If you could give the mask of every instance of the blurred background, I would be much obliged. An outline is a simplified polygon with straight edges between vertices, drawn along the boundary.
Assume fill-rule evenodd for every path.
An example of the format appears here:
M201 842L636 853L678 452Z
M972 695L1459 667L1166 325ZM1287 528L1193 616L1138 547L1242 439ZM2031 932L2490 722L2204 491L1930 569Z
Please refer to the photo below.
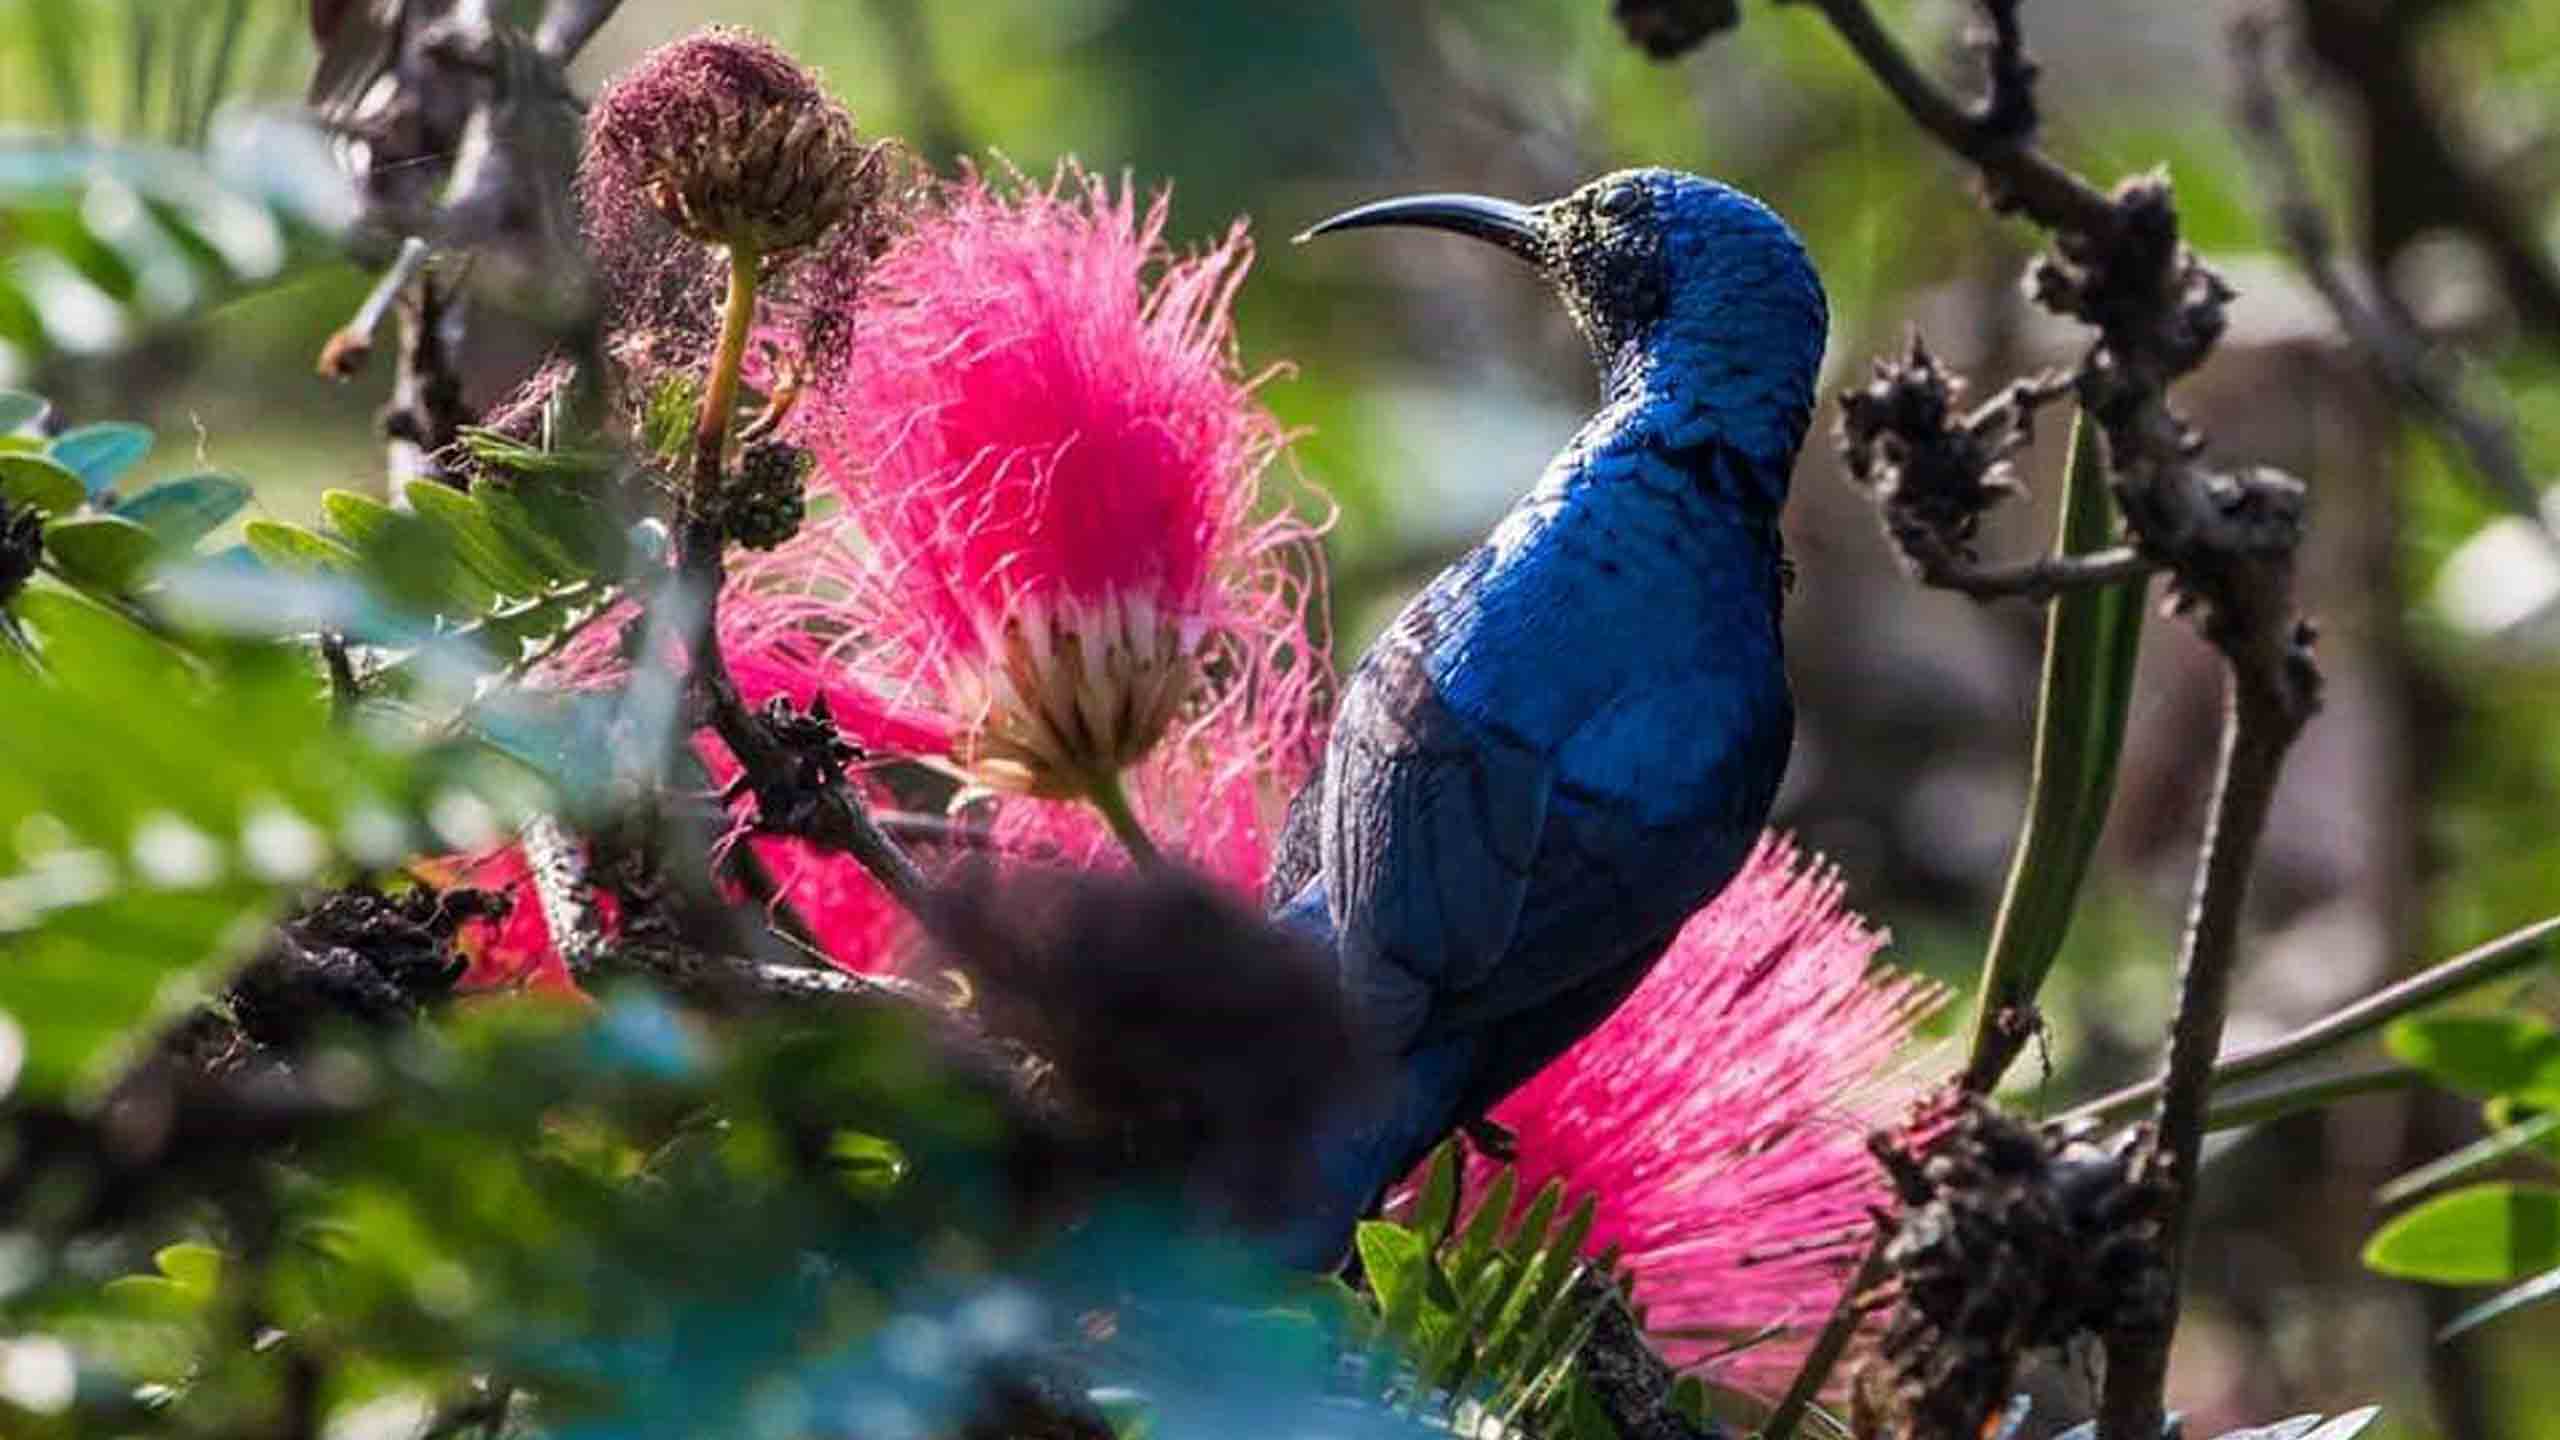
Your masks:
M1338 653L1351 657L1405 594L1480 535L1587 412L1592 384L1579 339L1533 276L1491 250L1414 234L1293 247L1286 237L1345 203L1411 189L1470 189L1534 200L1625 164L1689 167L1760 192L1800 227L1823 269L1835 313L1826 389L1849 384L1915 328L1981 391L2070 356L2077 337L2022 300L2034 234L1974 204L1965 174L1917 134L1814 14L1770 3L1686 61L1657 65L1625 42L1603 0L1262 0L729 0L715 18L761 29L820 67L868 130L902 136L937 165L998 155L1037 175L1063 156L1174 188L1176 233L1200 239L1245 216L1263 247L1239 316L1245 360L1299 438L1277 488L1295 504L1339 507L1330 542ZM2101 181L2164 164L2175 178L2187 234L2242 291L2218 358L2178 393L2225 463L2270 462L2309 479L2316 509L2309 600L2320 621L2330 700L2292 761L2261 867L2234 1042L2267 1037L2417 966L2560 907L2560 565L2368 377L2275 247L2232 114L2226 7L2079 0L2024 7L2054 150ZM1855 904L1895 932L1897 962L1968 985L2023 801L2041 619L2026 605L1983 606L1907 583L1832 451L1825 413L1801 463L1787 526L1799 577L1788 621L1803 726L1780 820L1844 869ZM2473 379L2504 400L2537 477L2560 469L2560 0L2297 0L2288 54L2297 128L2349 244L2412 322L2480 357ZM2379 1280L2357 1265L2377 1182L2478 1133L2472 1108L2441 1097L2379 1096L2247 1134L2218 1153L2176 1387L2203 1429L2378 1400L2393 1436L2560 1436L2560 1374L2548 1310L2438 1347L2430 1332L2467 1297ZM317 378L311 363L368 278L321 247L291 245L213 285L154 284L155 269L18 254L0 298L8 383L49 392L72 419L137 418L176 438L153 463L170 474L210 462L253 478L265 514L308 520L324 487L382 484L374 421L388 366L346 388ZM2049 999L2051 1044L2017 1069L2020 1098L2054 1108L2142 1074L2164 1026L2175 932L2212 758L2218 665L2180 626L2154 624L2130 749L2099 872ZM133 87L122 16L159 0L4 0L0 115L48 129L75 91L100 129L188 111L189 97ZM264 12L226 63L242 98L298 96L312 65L301 0L244 0ZM2064 435L2057 415L1983 550L2016 557L2045 544ZM580 61L586 85L706 17L676 0L629 0ZM1881 7L1923 59L1965 78L1968 4L1919 0ZM499 341L474 350L466 373L483 401L511 387L530 356ZM43 27L97 26L79 73L62 74Z

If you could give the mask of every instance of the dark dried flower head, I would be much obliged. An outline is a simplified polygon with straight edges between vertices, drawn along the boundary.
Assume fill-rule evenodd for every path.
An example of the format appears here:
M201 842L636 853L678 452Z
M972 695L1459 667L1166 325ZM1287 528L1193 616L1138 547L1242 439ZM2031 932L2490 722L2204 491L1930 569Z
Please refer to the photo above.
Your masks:
M2046 309L2096 327L2104 335L2110 365L2141 369L2158 385L2196 369L2225 331L2232 288L2182 241L2171 183L2164 171L2125 179L2110 198L2116 221L2102 239L2064 231L2053 252L2037 261L2028 274L2028 292Z
M1311 1177L1303 1171L1317 1126L1353 1098L1367 1079L1341 990L1325 957L1263 919L1220 885L1178 870L1106 874L1011 867L961 878L937 905L930 923L939 963L968 977L974 1021L988 1034L1030 1052L1046 1067L1046 1088L1064 1123L1137 1172L1174 1175L1239 1221L1268 1222L1295 1213Z
M1896 548L1926 576L1945 562L1971 558L1970 545L1983 513L2020 490L2009 461L2030 437L2034 392L2014 385L1974 414L1960 410L1964 379L1941 365L1915 331L1904 357L1876 360L1869 384L1842 394L1837 434L1841 459L1855 481L1873 489Z
M798 252L879 200L889 175L887 146L860 142L849 114L822 90L813 74L769 43L738 29L713 26L650 53L606 89L591 111L580 187L591 209L645 201L684 234L700 242L772 258Z
M1897 1134L1874 1136L1869 1145L1893 1181L1901 1208L1892 1218L1885 1258L1895 1303L1860 1388L1894 1415L1893 1433L1917 1440L1977 1440L2010 1399L2019 1360L2029 1351L2157 1324L2174 1300L2157 1242L2164 1194L2137 1174L2129 1144L2103 1146L2052 1127L2032 1127L1976 1097L1953 1093Z
M1738 0L1614 0L1613 13L1630 40L1657 61L1680 57L1712 36L1739 24Z

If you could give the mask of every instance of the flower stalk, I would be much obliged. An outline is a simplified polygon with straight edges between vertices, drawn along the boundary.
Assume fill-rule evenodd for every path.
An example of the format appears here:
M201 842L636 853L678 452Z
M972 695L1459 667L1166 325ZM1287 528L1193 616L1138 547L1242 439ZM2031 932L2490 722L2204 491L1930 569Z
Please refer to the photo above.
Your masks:
M720 336L706 376L695 434L693 474L686 498L688 525L702 524L717 513L716 499L723 484L725 452L735 412L744 358L754 319L763 263L762 255L752 246L734 243L730 248L730 273Z
M1101 773L1088 783L1087 796L1106 821L1114 835L1137 863L1143 867L1155 867L1164 863L1161 852L1136 814L1125 785L1122 772L1114 770Z

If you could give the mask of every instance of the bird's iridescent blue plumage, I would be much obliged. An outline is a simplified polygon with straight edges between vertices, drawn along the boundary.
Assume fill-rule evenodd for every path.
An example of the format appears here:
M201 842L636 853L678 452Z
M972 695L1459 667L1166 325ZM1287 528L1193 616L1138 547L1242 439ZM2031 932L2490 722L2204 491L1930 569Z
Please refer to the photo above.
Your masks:
M1368 1039L1395 1062L1392 1092L1342 1124L1318 1159L1327 1203L1281 1243L1294 1262L1329 1266L1379 1189L1596 1025L1632 990L1689 916L1732 877L1763 825L1787 760L1793 720L1777 627L1784 579L1776 520L1811 406L1828 321L1822 290L1800 241L1773 212L1740 192L1693 176L1651 169L1610 176L1535 211L1505 206L1485 228L1448 222L1444 203L1419 222L1466 230L1523 251L1549 274L1586 332L1602 372L1603 404L1489 537L1408 604L1348 680L1321 771L1296 806L1274 879L1280 918L1330 946Z

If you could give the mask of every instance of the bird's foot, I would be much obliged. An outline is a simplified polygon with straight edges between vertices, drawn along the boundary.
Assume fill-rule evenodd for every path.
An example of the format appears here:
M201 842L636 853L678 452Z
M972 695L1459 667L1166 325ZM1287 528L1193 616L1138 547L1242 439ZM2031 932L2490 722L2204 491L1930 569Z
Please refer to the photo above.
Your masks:
M1480 1116L1462 1126L1461 1131L1470 1145L1480 1154L1498 1164L1509 1165L1518 1160L1518 1143L1516 1133L1509 1128L1488 1118Z

